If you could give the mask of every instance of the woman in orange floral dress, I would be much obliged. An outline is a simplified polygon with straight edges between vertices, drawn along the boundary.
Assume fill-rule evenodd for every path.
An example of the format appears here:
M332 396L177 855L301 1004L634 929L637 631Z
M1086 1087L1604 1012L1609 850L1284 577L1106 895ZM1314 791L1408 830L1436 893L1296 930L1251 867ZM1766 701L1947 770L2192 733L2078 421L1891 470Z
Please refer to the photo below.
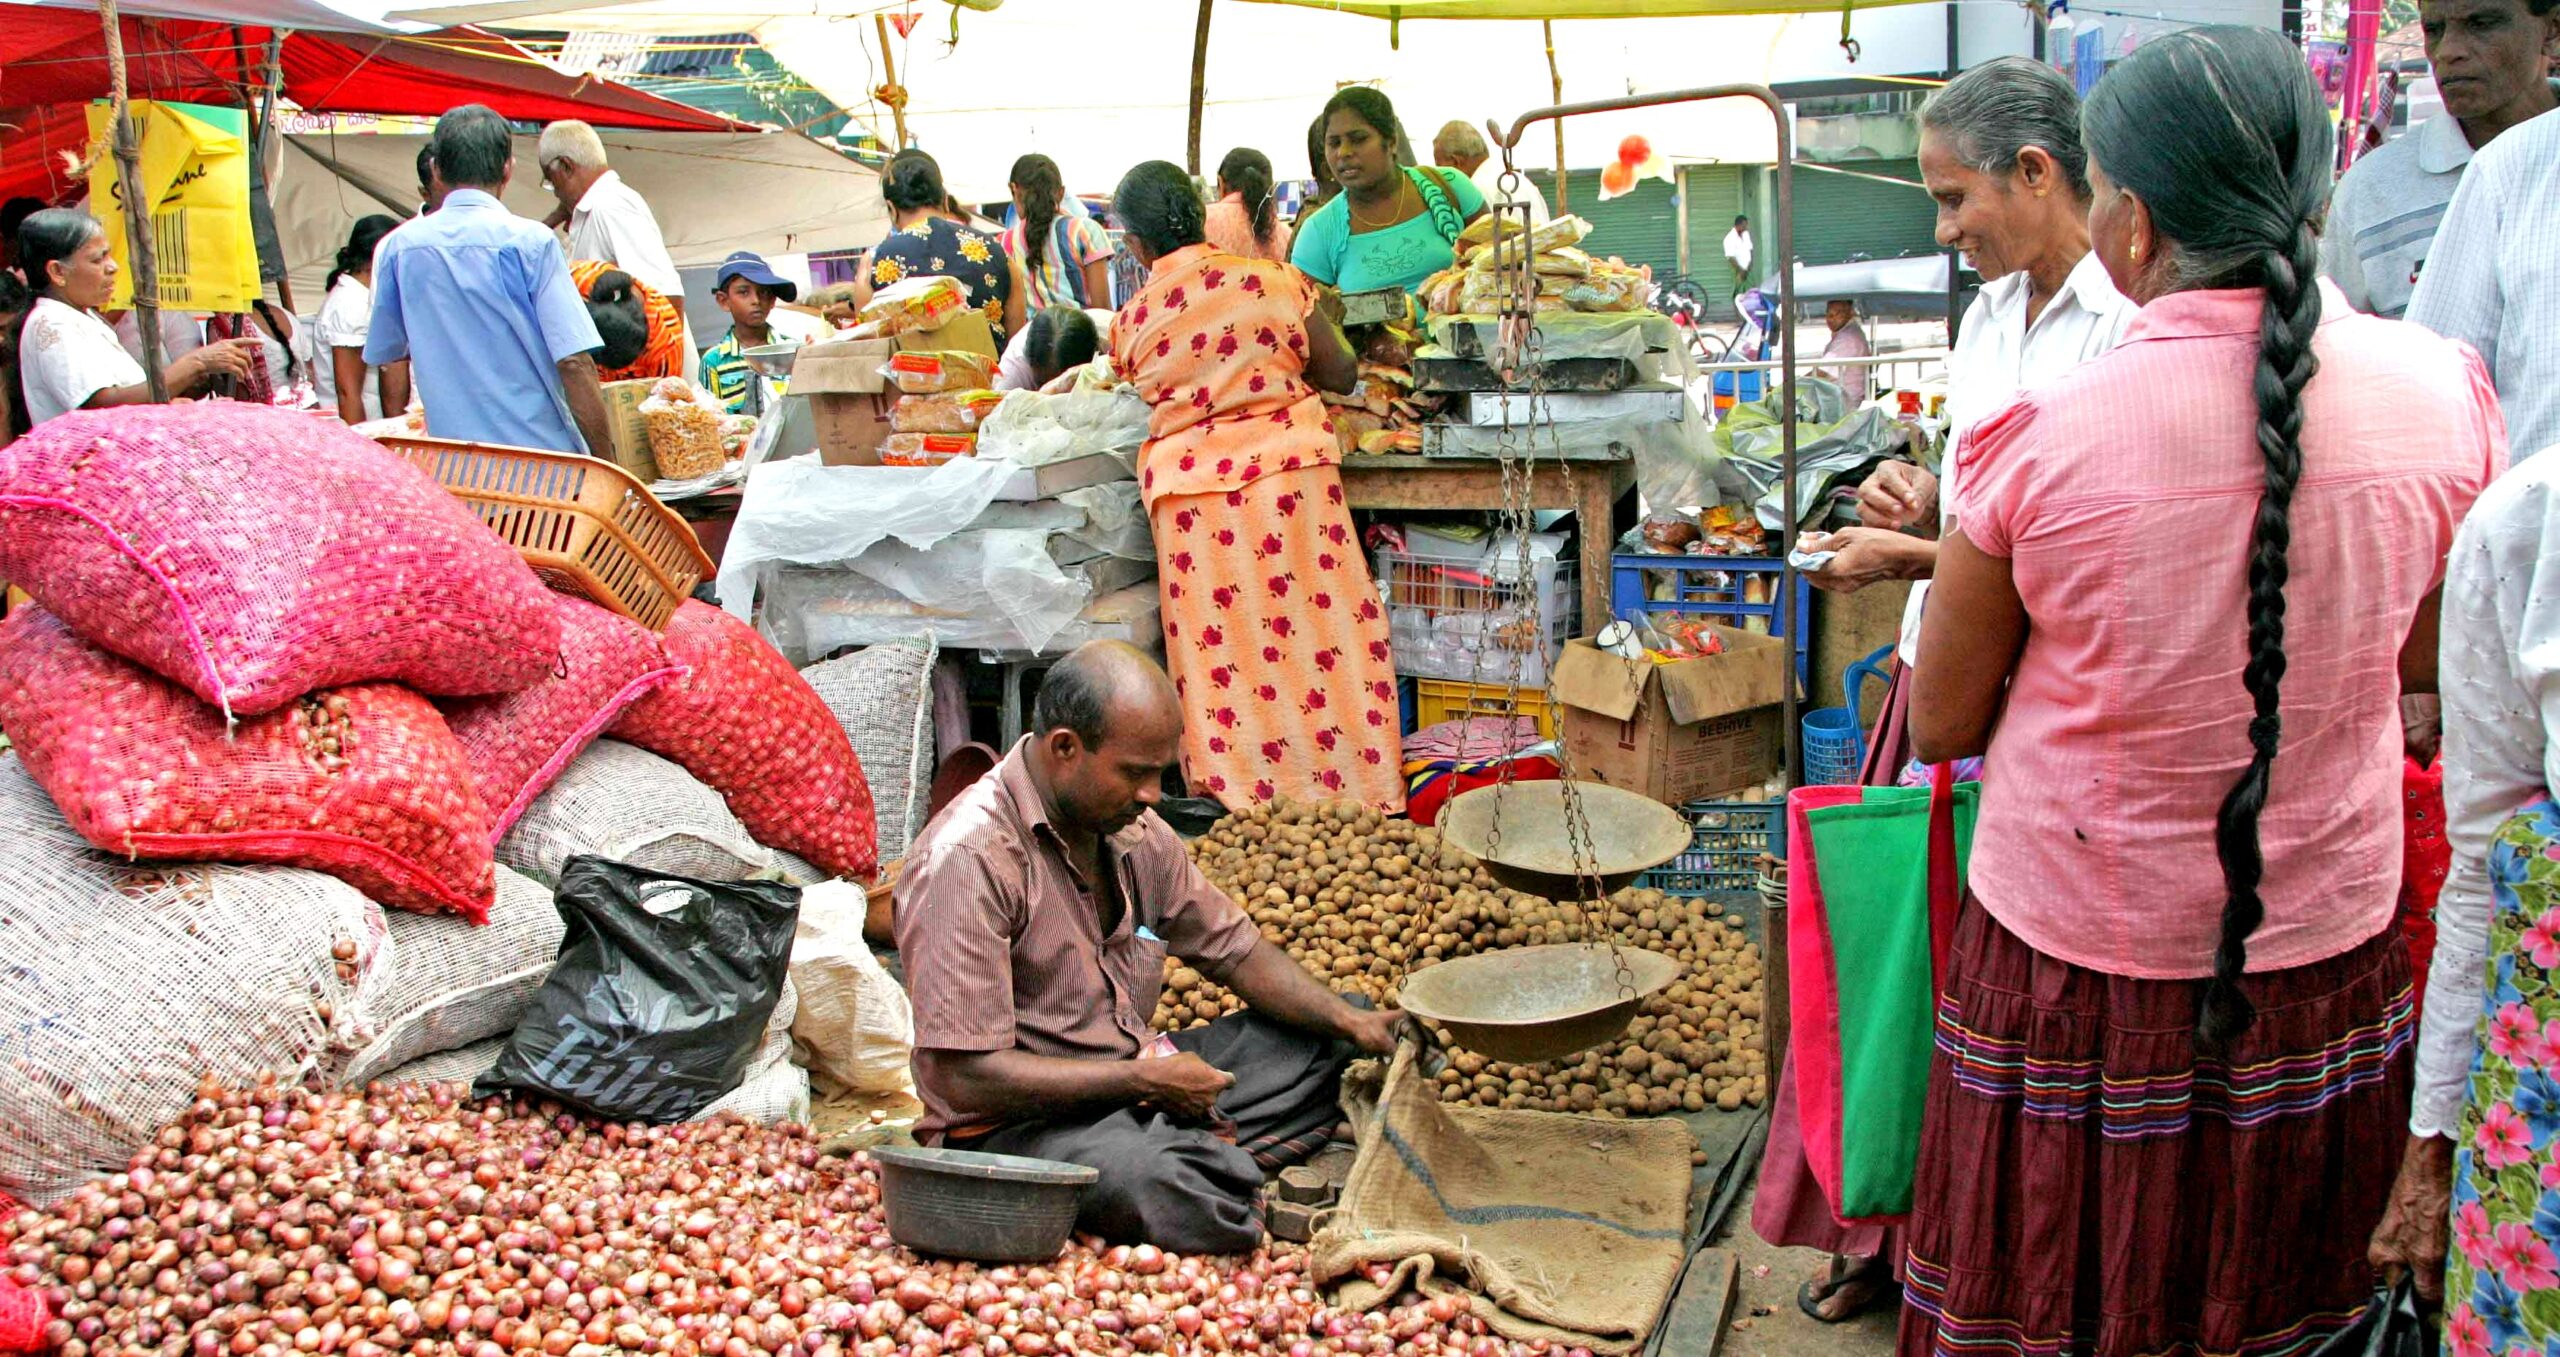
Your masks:
M1153 408L1139 476L1156 538L1168 667L1185 701L1185 769L1192 788L1234 807L1275 798L1351 798L1385 810L1401 809L1400 734L1388 625L1350 519L1338 471L1339 449L1318 391L1346 392L1356 383L1356 361L1340 329L1338 305L1288 266L1225 254L1204 243L1205 208L1189 177L1168 162L1138 165L1121 183L1113 203L1148 282L1122 307L1112 333L1114 363Z

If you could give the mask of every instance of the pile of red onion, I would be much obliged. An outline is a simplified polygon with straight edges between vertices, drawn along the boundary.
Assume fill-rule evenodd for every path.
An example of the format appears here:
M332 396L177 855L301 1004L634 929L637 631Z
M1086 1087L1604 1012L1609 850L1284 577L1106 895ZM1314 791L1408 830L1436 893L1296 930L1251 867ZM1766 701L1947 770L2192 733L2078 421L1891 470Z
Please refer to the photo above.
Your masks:
M1186 1256L1079 1239L1050 1265L1002 1268L923 1258L891 1243L881 1219L878 1176L866 1157L824 1158L806 1127L722 1121L661 1127L597 1122L548 1103L473 1099L459 1086L405 1086L327 1093L270 1084L247 1090L205 1086L188 1114L137 1152L128 1169L0 1225L10 1278L51 1294L54 1316L45 1338L66 1357L387 1357L398 1352L433 1357L986 1357L1158 1352L1590 1357L1584 1350L1501 1340L1453 1300L1406 1295L1385 1311L1351 1314L1326 1305L1310 1280L1305 1250L1277 1243L1240 1260Z

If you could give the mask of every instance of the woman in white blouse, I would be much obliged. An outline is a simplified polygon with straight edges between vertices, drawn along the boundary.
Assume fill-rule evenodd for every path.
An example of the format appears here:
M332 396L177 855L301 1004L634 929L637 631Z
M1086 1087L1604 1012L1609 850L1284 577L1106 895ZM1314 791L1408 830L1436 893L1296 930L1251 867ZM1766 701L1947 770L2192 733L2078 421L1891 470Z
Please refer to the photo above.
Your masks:
M74 410L152 403L145 374L96 311L111 299L117 270L101 225L84 211L49 208L29 216L18 231L17 258L37 296L21 323L12 407L13 434ZM218 377L244 378L262 358L257 341L244 339L205 345L173 361L165 371L166 388L172 396L195 394Z
M1920 169L1937 205L1937 240L1963 252L1987 283L1968 310L1948 364L1949 476L1969 428L2005 408L2025 389L2064 376L2112 347L2137 308L2116 290L2089 243L2087 156L2081 140L2078 99L2069 81L2039 62L2004 57L1967 71L1930 98L1921 111ZM1754 1209L1754 1227L1769 1242L1832 1253L1830 1266L1799 1289L1798 1306L1817 1321L1840 1323L1890 1298L1899 1248L1893 1232L1868 1223L1840 1226L1807 1167L1801 1144L1790 1065L1783 1069ZM1836 552L1824 569L1805 576L1816 587L1848 593L1885 580L1925 580L1934 572L1944 502L1938 479L1909 462L1887 463L1862 489L1861 526L1803 540L1804 549ZM1918 633L1919 591L1915 590L1903 626L1902 661L1888 690L1861 781L1893 786L1910 756L1904 730L1911 646Z
M375 213L356 222L326 283L326 300L314 324L321 354L320 365L331 377L337 412L350 425L405 412L409 402L409 364L405 361L372 368L365 363L362 352L369 333L374 255L379 242L399 225L397 218Z

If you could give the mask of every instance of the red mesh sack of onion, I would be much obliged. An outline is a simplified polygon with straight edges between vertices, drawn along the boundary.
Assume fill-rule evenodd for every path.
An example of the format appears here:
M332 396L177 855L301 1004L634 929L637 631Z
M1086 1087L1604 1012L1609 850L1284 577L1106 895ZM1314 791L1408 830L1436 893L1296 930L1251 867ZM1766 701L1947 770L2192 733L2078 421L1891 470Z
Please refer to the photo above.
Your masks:
M680 606L663 637L668 656L691 672L633 703L608 733L672 760L718 792L757 842L796 854L835 876L868 879L877 871L877 832L872 797L851 743L825 703L791 664L746 623L711 605L690 599Z
M436 710L422 697L390 683L314 691L281 710L227 728L223 716L182 688L78 638L46 610L28 606L0 621L0 726L74 831L94 846L130 859L278 863L335 875L381 905L485 921L494 890L490 825L466 755Z
M524 690L499 696L442 700L437 704L468 758L481 800L489 808L493 841L507 831L532 803L632 702L684 671L669 660L656 634L630 620L583 600L555 594L551 600L560 620L561 657L554 671Z
M553 668L559 639L546 589L511 549L430 477L334 420L228 401L76 412L45 423L0 451L0 576L28 592L79 635L162 675L235 716L274 712L307 692L348 683L390 680L433 694L466 695L516 691Z

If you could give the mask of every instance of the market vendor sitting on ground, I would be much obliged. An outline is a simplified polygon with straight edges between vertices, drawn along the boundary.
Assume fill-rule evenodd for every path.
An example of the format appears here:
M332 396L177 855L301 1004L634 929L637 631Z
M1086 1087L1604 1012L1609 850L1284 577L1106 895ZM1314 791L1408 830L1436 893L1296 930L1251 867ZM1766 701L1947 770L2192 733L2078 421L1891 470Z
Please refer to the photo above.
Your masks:
M1101 1174L1080 1200L1078 1228L1118 1242L1147 1242L1178 1252L1235 1253L1253 1249L1263 1236L1254 1205L1267 1171L1292 1162L1339 1121L1338 1076L1358 1051L1389 1052L1398 1014L1351 1007L1259 934L1250 917L1194 867L1175 831L1152 811L1180 750L1182 710L1168 676L1141 652L1118 642L1082 646L1048 672L1036 700L1034 732L934 818L910 852L896 888L896 930L915 1020L914 1077L926 1110L915 1131L920 1142L1085 1164ZM1168 952L1239 994L1252 1011L1163 1039L1151 1030Z

